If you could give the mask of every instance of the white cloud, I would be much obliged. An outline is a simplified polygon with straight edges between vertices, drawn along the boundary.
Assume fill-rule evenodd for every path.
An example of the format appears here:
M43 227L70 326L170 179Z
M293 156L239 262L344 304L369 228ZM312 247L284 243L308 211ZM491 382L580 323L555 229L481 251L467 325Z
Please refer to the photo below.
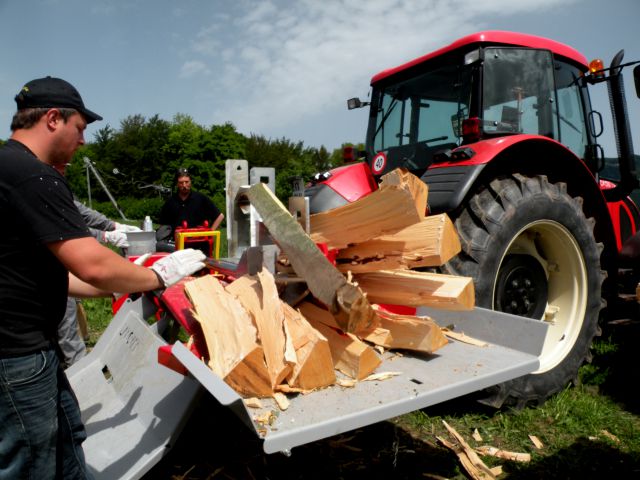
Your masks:
M195 76L199 74L206 74L210 73L205 63L201 61L187 61L182 65L179 76L181 78L190 78Z
M464 35L491 27L478 21L481 16L486 19L496 15L532 12L567 2L563 0L487 0L480 2L476 0L327 0L320 2L313 0L292 1L275 0L266 2L245 1L236 5L236 13L226 22L217 21L210 28L200 31L194 43L194 52L214 56L220 64L210 86L216 97L214 122L231 120L242 131L268 132L294 125L302 119L345 104L346 99L354 95L367 96L371 76L383 69L395 66L440 47Z

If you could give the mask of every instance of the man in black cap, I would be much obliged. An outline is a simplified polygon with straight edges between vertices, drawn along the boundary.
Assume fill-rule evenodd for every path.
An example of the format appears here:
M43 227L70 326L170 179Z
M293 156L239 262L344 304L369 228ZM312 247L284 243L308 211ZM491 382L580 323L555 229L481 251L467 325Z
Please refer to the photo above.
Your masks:
M81 444L86 436L78 405L56 354L56 331L65 311L67 297L107 296L112 292L130 293L153 290L170 285L202 268L204 255L191 249L173 253L158 261L150 268L137 266L100 244L90 233L75 205L68 184L58 170L70 161L77 148L84 144L83 134L87 124L102 118L86 108L77 90L63 79L48 77L28 82L15 97L18 109L11 123L12 137L0 150L0 217L8 227L0 238L0 479L34 478L91 478L86 468Z

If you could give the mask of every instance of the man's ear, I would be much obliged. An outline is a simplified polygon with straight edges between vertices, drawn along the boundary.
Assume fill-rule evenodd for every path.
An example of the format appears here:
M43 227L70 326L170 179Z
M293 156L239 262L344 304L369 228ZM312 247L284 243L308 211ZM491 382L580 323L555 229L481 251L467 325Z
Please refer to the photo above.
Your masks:
M47 127L51 130L57 129L58 125L62 120L59 110L55 108L51 108L46 112L44 116L46 121Z

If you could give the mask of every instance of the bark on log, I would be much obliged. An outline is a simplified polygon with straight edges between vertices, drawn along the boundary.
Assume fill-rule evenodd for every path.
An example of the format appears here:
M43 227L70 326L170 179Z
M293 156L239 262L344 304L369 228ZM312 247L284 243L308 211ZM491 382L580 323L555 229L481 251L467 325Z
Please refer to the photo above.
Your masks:
M247 195L273 238L286 255L296 273L306 281L312 294L328 307L335 316L344 331L353 331L372 327L377 317L367 300L358 287L348 282L342 274L330 263L300 226L266 185L259 183L248 189Z

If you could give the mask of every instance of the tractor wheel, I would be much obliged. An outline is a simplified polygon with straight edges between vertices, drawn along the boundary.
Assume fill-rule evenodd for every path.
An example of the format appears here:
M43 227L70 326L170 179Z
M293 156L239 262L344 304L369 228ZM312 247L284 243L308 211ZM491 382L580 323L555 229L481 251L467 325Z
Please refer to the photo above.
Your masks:
M576 380L579 367L586 361L590 361L590 347L594 337L600 334L598 319L602 307L601 288L604 276L599 263L602 245L596 243L593 233L594 220L585 218L582 208L582 199L569 196L563 183L552 184L543 176L526 177L516 174L508 177L496 179L476 192L454 221L464 250L444 267L447 272L475 278L476 305L545 321L549 327L540 358L540 367L536 372L491 388L486 392L490 395L481 402L500 408L504 402L521 407L529 403L540 403Z

